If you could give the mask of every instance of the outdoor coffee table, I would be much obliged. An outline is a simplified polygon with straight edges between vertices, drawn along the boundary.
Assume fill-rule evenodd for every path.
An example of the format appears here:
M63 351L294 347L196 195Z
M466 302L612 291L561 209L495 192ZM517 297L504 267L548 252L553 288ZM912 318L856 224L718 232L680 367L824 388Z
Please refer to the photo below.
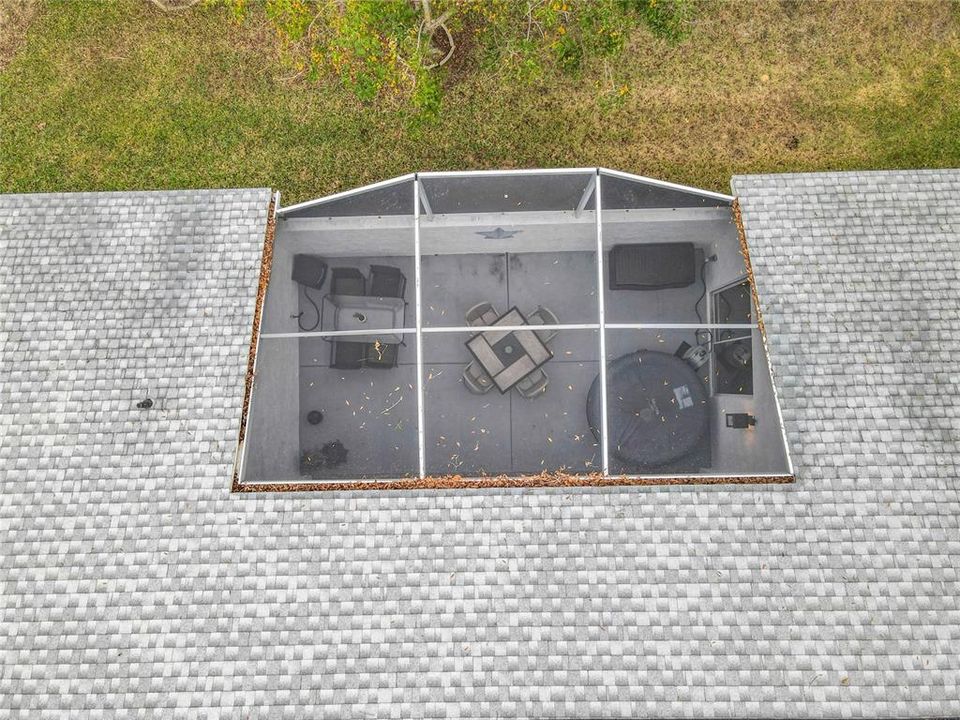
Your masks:
M539 368L552 358L552 354L534 331L523 329L510 331L496 330L497 326L514 326L529 325L528 321L516 307L513 307L491 324L488 329L479 333L466 342L466 346L479 364L488 374L501 393L505 393L525 377Z
M383 298L367 296L357 296L338 295L329 297L335 308L334 329L340 331L360 331L368 329L372 332L368 335L361 334L353 335L345 339L356 342L380 342L386 344L400 344L403 340L402 335L383 332L383 331L403 326L404 300L397 298Z

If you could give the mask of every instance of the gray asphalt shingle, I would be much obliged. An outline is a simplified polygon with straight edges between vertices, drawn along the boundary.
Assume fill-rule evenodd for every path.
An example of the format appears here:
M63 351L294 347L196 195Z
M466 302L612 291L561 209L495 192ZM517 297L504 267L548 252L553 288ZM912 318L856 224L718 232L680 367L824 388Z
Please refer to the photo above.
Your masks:
M0 569L0 717L232 717L240 710L257 717L686 716L915 716L960 714L960 498L958 494L960 277L960 171L906 172L735 177L733 186L740 197L797 478L795 485L242 495L229 493L252 312L269 198L269 190L0 196ZM133 405L148 394L158 405L145 414Z

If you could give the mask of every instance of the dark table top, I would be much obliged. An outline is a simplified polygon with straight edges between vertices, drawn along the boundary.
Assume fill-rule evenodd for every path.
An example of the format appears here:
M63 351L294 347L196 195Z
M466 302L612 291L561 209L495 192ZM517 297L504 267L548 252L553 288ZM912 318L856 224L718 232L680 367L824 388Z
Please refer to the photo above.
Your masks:
M488 373L501 393L505 393L520 381L552 358L552 354L534 331L522 329L518 330L496 330L497 326L520 326L529 324L526 318L516 307L512 307L489 326L490 330L484 330L468 340L466 345L482 368Z

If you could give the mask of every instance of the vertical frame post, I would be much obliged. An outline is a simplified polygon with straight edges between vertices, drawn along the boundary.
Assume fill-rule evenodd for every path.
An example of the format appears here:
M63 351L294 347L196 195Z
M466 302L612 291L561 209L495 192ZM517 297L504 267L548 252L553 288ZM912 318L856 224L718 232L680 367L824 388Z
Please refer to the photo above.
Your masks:
M595 217L596 221L597 261L598 287L597 291L598 301L599 332L600 368L599 374L601 385L601 432L602 472L605 477L609 475L608 431L607 422L607 395L605 325L605 306L604 293L605 285L604 256L602 234L602 205L601 198L602 178L599 167L596 171L596 184L594 191L596 212Z
M426 474L425 467L425 438L424 415L423 372L422 339L422 315L421 262L420 225L420 207L421 189L418 175L414 175L413 191L414 209L415 301L416 332L415 336L416 344L416 374L418 441L418 473L420 478L424 478Z

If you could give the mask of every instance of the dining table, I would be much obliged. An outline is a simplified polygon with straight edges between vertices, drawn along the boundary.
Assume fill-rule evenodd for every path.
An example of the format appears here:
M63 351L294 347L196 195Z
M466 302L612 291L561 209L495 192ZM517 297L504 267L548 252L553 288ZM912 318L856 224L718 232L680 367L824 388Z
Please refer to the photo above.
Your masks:
M470 338L466 343L467 348L475 359L492 380L501 393L506 393L519 382L542 366L554 356L536 332L521 327L529 324L528 320L516 307L512 307L499 317L485 329Z

